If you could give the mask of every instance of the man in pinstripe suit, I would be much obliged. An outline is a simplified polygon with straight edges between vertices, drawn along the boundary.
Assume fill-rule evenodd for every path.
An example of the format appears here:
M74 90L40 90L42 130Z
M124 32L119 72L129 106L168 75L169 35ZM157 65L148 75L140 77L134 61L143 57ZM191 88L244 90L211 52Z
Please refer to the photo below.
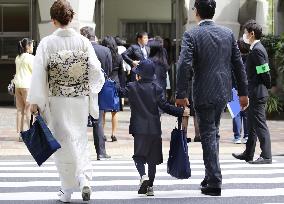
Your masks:
M194 6L194 10L198 26L184 33L181 51L178 65L177 88L177 97L176 104L179 106L185 106L190 105L187 98L188 82L192 76L193 78L193 88L192 92L194 105L200 131L205 169L205 177L201 184L201 192L206 195L217 196L221 195L222 176L219 161L219 128L221 115L228 101L231 100L232 78L232 70L235 76L238 88L240 100L240 105L244 108L248 106L248 100L247 79L245 70L237 44L232 31L229 29L215 24L212 19L215 13L216 4L215 0L196 0ZM189 72L193 69L193 77Z

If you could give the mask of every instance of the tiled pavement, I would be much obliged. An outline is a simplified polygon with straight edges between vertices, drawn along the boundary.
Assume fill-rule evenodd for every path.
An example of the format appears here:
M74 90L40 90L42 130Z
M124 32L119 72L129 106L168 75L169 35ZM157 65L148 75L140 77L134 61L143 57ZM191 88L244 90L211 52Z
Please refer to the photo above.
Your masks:
M16 133L16 111L14 107L0 107L0 156L25 155L29 155L23 143L18 142L18 136ZM113 143L111 142L107 142L107 152L114 158L130 158L132 154L133 148L132 136L128 134L128 129L130 113L128 108L126 107L124 111L119 113L119 125L117 133L118 142ZM240 145L232 144L232 122L227 112L222 117L220 129L221 137L220 153L228 156L233 152L241 152L244 148L243 144ZM274 155L284 154L284 121L268 121L268 125L271 133L272 143L272 150ZM162 118L162 122L164 154L168 153L170 134L176 124L176 120L173 116L163 115ZM192 157L196 156L200 158L202 152L200 143L191 143L189 146L189 151ZM105 133L109 140L110 138L111 129L110 116L108 112ZM193 132L193 122L191 117L190 119L188 131L188 135L192 138L194 137ZM90 144L93 148L92 130L90 127L88 133ZM91 148L92 152L92 156L95 156L95 149ZM259 147L256 152L259 153Z

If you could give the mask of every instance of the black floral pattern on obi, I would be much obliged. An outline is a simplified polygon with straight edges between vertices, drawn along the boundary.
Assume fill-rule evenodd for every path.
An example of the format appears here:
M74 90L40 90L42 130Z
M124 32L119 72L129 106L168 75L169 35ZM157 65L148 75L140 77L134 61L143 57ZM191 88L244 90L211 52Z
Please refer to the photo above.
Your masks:
M80 51L63 50L51 55L49 63L48 72L49 91L51 96L77 97L78 96L88 96L90 92L89 85L89 78L88 53Z

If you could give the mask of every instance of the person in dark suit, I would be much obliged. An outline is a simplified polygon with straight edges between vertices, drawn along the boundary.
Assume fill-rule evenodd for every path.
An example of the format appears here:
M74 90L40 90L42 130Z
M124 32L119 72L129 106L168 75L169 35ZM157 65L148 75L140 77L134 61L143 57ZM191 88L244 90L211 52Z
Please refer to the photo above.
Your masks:
M268 91L271 87L271 82L270 69L268 63L268 55L263 45L261 44L260 39L262 35L262 29L260 25L254 20L250 20L244 25L245 31L243 38L246 43L251 45L250 46L251 51L247 57L246 66L248 77L249 93L250 105L248 109L248 140L246 144L246 150L241 154L233 154L234 157L241 160L244 160L251 164L271 164L272 162L271 144L270 135L266 121L265 106L269 96ZM260 156L257 160L253 161L257 137L260 143L261 152Z
M215 24L212 20L215 13L216 4L215 0L196 0L194 6L194 11L198 26L184 33L178 65L176 105L185 107L189 105L187 93L189 81L192 77L189 71L193 70L193 79L192 90L193 102L198 122L203 152L203 157L205 168L205 177L201 184L201 192L206 195L217 196L221 196L222 175L219 160L219 128L221 115L228 101L232 99L231 91L232 89L232 70L235 75L240 97L240 105L245 108L248 104L248 100L247 79L244 66L241 57L233 32L229 29Z
M136 44L131 45L122 55L124 61L132 67L130 68L136 67L142 59L147 59L150 53L150 49L147 45L148 41L148 34L145 32L140 32L136 34ZM135 72L134 74L131 70L130 76L131 74L131 81L135 81Z
M90 40L98 58L101 63L101 66L105 73L106 73L108 77L112 71L112 58L110 50L107 48L98 44L97 39L95 35L94 29L91 27L86 26L86 27L81 28L80 31L81 35L85 36L86 37ZM91 118L93 126L93 133L94 143L97 155L97 160L106 159L112 158L106 153L105 144L105 138L103 124L103 117L104 111L100 109L99 114L99 119L95 120Z
M182 108L171 105L165 99L162 88L154 82L155 76L155 64L150 60L142 60L134 71L137 75L137 81L129 83L125 89L121 89L121 94L129 98L129 100L131 111L131 116L130 120L129 133L133 135L134 139L134 152L133 159L137 169L141 177L140 183L140 187L138 191L139 194L145 194L149 196L154 196L153 188L153 184L156 172L156 165L161 164L163 160L162 150L161 125L159 109L160 108L167 113L177 117L188 116L190 111L187 109L183 110ZM145 163L148 163L148 176L146 176L145 169Z

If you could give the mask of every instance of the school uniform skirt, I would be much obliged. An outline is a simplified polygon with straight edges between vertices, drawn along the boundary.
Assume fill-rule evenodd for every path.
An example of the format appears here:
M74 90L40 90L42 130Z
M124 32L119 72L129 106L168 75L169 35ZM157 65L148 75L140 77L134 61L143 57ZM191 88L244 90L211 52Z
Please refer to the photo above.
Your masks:
M135 134L134 136L133 134L134 140L134 151L133 160L136 162L141 162L149 164L153 164L157 165L163 163L162 143L162 140L161 135L143 135Z

